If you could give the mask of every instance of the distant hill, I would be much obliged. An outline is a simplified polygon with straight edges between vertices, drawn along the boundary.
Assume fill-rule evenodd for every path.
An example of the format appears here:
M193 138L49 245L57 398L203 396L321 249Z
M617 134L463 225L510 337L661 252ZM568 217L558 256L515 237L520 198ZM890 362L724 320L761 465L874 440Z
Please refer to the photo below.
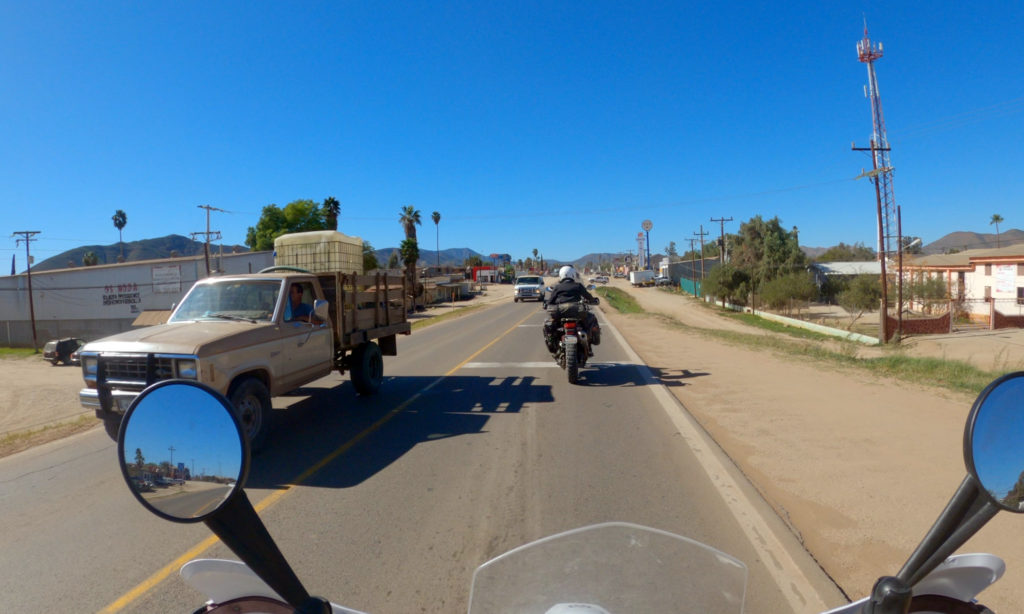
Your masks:
M124 242L123 246L125 261L134 261L165 258L171 257L173 251L177 256L202 255L204 243L179 235L169 235L161 238ZM93 245L83 246L68 250L34 265L32 271L42 271L83 266L84 255L92 251L97 257L97 264L107 264L116 263L122 252L122 244L117 243L110 245ZM240 245L223 245L224 253L250 251L247 247ZM219 251L222 245L218 244L215 248Z
M809 259L815 259L820 256L832 248L800 246L800 248L805 254Z
M440 266L461 267L466 260L474 256L480 257L484 263L490 262L490 258L468 248L451 248L440 251ZM398 247L390 247L373 250L378 262L383 267L387 265L392 253L399 253ZM429 266L437 265L437 251L420 248L420 262Z
M969 249L997 248L997 235L993 233L981 233L962 231L957 231L948 234L933 242L924 245L922 249L925 254L941 254L951 250L963 251ZM1000 232L998 236L998 245L1003 247L1024 242L1024 231L1016 229L1008 229Z

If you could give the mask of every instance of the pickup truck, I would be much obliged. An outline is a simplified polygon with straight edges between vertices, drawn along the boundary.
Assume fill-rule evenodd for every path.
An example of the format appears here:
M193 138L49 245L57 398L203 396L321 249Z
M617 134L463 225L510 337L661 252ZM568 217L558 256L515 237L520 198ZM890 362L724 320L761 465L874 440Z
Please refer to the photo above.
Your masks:
M404 301L407 293L401 276L301 272L293 267L272 267L259 273L208 278L197 281L163 324L137 329L92 342L81 349L80 357L85 385L78 396L83 407L93 409L112 437L116 438L121 418L135 397L148 386L163 379L185 379L201 382L224 394L235 407L253 449L259 449L266 438L272 413L271 398L282 395L335 371L348 372L357 394L373 394L383 382L383 355L397 355L397 334L410 334Z
M516 278L513 289L513 298L514 302L524 301L528 299L535 299L539 301L543 300L545 288L543 276L539 275L525 275Z

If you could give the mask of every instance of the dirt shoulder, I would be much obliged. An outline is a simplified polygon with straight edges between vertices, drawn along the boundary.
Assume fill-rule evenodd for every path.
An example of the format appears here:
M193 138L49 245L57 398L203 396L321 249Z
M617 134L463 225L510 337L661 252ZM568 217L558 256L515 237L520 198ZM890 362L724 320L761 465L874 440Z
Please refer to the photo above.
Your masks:
M606 307L603 311L643 359L728 454L802 540L808 550L846 593L854 598L867 594L878 575L895 573L930 526L965 475L961 448L964 423L974 397L873 376L868 372L726 343L702 333L700 329L740 327L750 333L766 334L708 310L694 299L653 289L633 289L621 283L649 313L664 313L686 327L653 315L621 315ZM1024 535L1010 513L998 516L961 550L994 552L1007 561L1006 578L983 594L983 602L997 611L1016 611L1024 598ZM982 338L970 338L965 347L919 344L916 352L942 352L947 358L964 351L979 356L991 351ZM986 343L1000 345L998 337L990 337Z

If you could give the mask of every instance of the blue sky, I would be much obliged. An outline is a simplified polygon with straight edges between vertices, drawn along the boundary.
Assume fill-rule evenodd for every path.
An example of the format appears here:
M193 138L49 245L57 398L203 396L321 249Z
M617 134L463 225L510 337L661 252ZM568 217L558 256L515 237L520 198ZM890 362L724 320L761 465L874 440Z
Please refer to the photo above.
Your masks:
M548 258L573 259L590 252L635 250L641 222L650 218L652 253L675 241L682 252L699 229L718 232L710 218L732 217L727 233L758 213L799 228L802 245L875 244L874 190L866 180L853 181L871 159L849 148L867 145L872 133L866 70L855 54L866 16L871 39L884 43L885 56L876 64L895 172L894 197L902 209L904 233L932 241L953 230L992 232L991 214L1005 217L1001 230L1023 228L1024 150L1024 4L1017 2L788 2L784 3L590 2L28 2L0 0L0 203L5 237L18 230L40 230L31 248L38 261L80 245L117 243L113 211L126 211L125 241L205 230L204 203L228 211L211 217L226 243L242 243L264 205L335 196L343 205L339 229L385 248L399 245L399 209L411 203L422 212L421 248L435 249L432 210L441 212L440 245L528 257L535 247ZM0 258L18 251L18 271L24 270L24 248L0 241Z

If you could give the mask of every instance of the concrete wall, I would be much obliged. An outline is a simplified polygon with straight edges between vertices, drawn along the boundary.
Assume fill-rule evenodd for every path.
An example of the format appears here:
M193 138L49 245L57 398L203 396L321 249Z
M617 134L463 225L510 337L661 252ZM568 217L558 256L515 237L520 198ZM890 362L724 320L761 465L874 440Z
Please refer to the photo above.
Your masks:
M205 262L202 256L186 257L54 270L32 274L32 309L35 315L37 343L41 346L49 338L73 336L93 340L130 329L132 323L144 310L169 309L179 301L195 281L206 276ZM15 347L32 347L32 335L27 274L0 277L0 345ZM219 267L222 275L255 272L274 264L272 251L225 255L221 258L211 257L211 267Z

